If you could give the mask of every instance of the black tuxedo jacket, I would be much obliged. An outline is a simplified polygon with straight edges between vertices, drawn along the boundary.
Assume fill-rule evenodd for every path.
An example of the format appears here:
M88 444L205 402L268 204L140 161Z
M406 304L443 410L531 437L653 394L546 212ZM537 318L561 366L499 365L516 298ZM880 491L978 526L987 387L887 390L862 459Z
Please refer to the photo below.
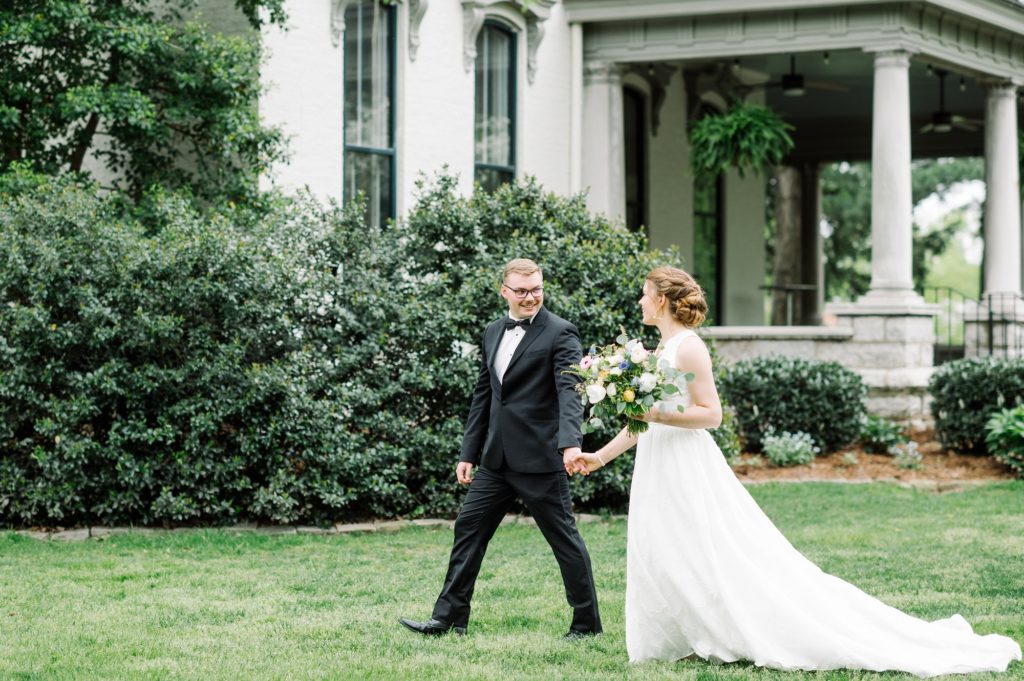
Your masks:
M561 452L565 447L582 446L581 426L583 411L581 396L574 387L581 379L563 372L582 359L582 349L578 331L574 325L541 307L517 348L500 383L494 370L493 361L505 331L506 315L488 325L483 336L481 366L473 394L459 460L498 471L504 462L512 471L523 473L544 473L564 470Z

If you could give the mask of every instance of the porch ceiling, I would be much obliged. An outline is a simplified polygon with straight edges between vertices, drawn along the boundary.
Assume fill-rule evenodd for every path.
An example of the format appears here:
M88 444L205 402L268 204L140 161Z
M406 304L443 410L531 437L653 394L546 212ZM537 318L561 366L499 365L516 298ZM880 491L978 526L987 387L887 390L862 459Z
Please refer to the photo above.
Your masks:
M870 157L874 66L874 51L899 49L911 52L910 83L913 156L918 157L982 155L985 140L980 123L973 132L959 129L944 133L920 133L939 106L940 70L948 72L944 82L945 110L952 114L981 122L985 113L985 80L1006 80L1024 84L1024 0L934 0L907 2L875 0L638 0L563 0L569 20L584 22L584 59L625 63L667 62L687 70L708 74L728 72L746 85L779 81L790 69L790 58L795 55L795 69L807 82L824 81L832 89L807 88L802 97L785 96L778 86L764 88L765 101L796 127L796 148L789 162L864 159Z

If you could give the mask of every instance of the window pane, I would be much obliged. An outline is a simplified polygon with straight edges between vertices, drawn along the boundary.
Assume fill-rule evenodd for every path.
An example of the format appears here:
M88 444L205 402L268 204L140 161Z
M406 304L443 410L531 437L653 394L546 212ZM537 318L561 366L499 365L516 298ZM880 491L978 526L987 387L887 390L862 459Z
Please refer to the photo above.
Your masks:
M389 155L352 151L347 151L345 155L345 166L344 170L345 184L344 198L346 202L354 200L360 192L366 196L365 218L368 225L383 226L391 216L391 191L392 159Z
M515 79L514 50L514 36L494 26L485 25L478 36L475 78L476 95L475 100L476 111L475 122L475 158L478 163L512 166L514 162L512 145L514 108L512 87Z
M645 223L645 202L646 166L644 157L646 137L643 95L635 90L627 87L623 92L624 146L626 209L626 228L633 231L639 230Z
M510 183L513 179L513 173L509 171L483 167L477 166L475 174L475 181L480 184L484 191L491 192L498 188L501 184Z
M365 0L349 7L345 14L345 28L344 79L345 97L344 108L346 144L388 149L392 146L390 121L391 63L391 44L389 10L374 0Z
M721 323L721 311L719 307L719 289L721 253L719 247L719 234L721 219L718 199L719 181L695 186L694 207L694 251L693 274L705 292L711 319L716 323Z

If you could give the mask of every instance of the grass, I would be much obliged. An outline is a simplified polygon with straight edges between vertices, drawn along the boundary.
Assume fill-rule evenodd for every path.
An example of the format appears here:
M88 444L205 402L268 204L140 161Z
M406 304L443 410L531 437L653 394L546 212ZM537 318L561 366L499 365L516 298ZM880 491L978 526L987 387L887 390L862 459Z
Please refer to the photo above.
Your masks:
M699 661L630 665L626 660L623 627L625 521L611 520L580 527L592 553L606 635L576 644L559 640L570 619L555 561L537 529L520 525L501 528L491 545L476 592L468 638L423 639L399 628L398 616L427 617L440 585L451 541L449 529L412 528L389 534L318 536L271 536L196 529L153 535L125 535L74 543L43 542L9 533L0 536L0 679L13 679L511 679L909 679L908 675L859 672L783 673L740 664L715 666ZM895 606L929 620L961 612L980 633L999 632L1024 642L1024 482L1011 482L943 495L882 484L765 484L750 490L791 541L814 562ZM1015 663L1006 675L978 675L970 678L1024 679L1024 663Z

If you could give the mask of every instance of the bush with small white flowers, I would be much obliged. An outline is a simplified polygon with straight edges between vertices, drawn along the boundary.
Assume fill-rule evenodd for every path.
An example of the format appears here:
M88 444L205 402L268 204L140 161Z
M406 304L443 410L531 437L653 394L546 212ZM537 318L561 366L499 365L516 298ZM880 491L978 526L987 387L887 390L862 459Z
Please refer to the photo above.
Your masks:
M813 438L809 434L801 432L776 434L773 430L768 430L763 439L763 453L772 465L781 467L807 464L814 460L821 449L815 445Z

